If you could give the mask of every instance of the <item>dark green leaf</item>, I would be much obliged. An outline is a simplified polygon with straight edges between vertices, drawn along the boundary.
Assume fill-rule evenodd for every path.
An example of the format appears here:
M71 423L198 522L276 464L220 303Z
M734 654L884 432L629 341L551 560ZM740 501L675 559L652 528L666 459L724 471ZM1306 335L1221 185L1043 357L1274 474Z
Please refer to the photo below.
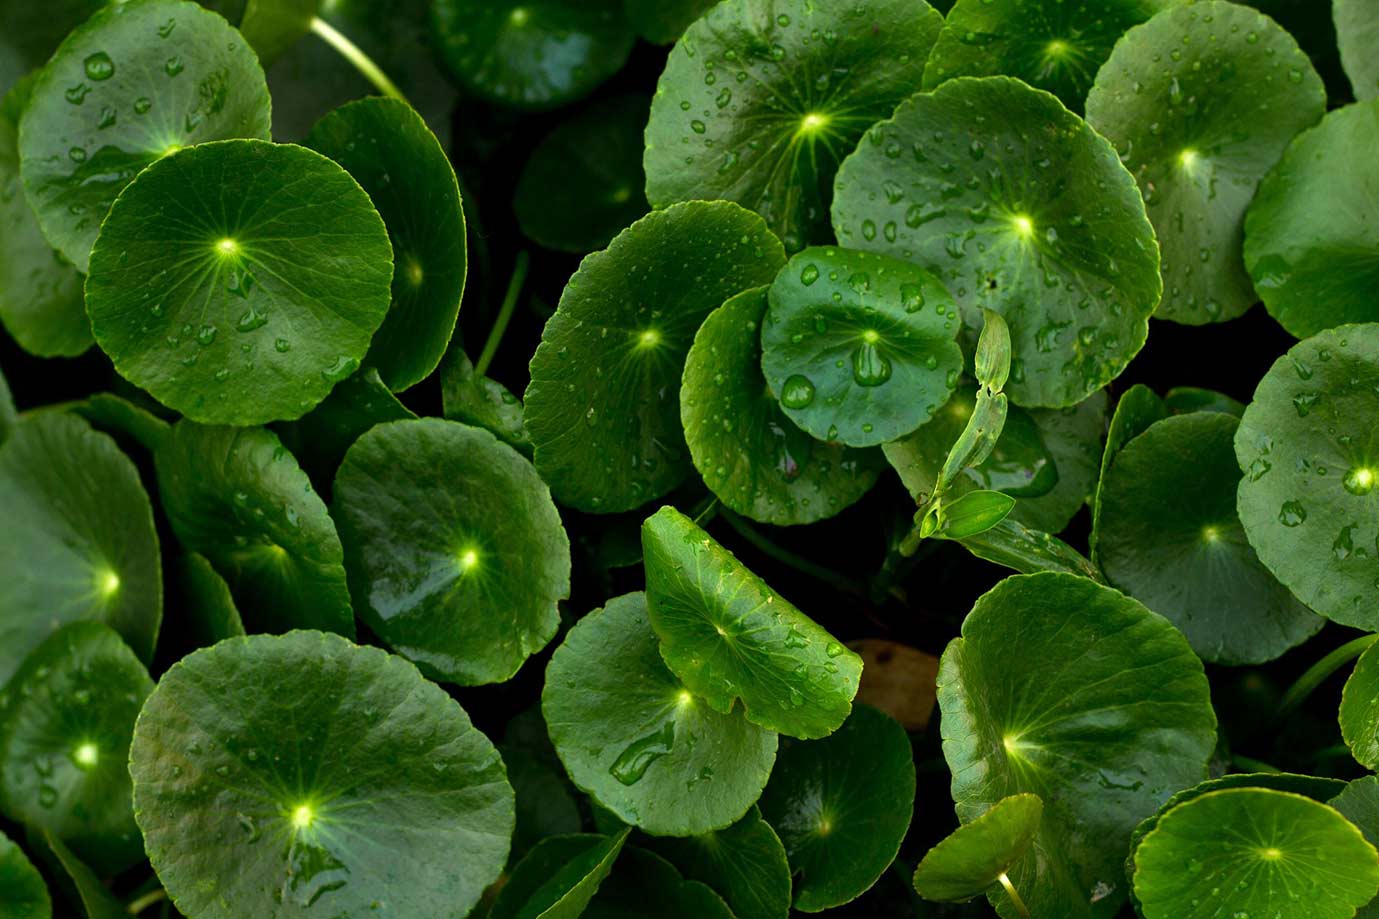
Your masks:
M363 190L339 165L305 148L245 139L200 145L166 156L140 174L117 199L93 248L86 297L95 337L124 377L170 407L200 422L247 425L301 417L358 367L388 307L393 260L384 224Z
M186 552L179 558L174 584L176 608L196 647L210 646L228 638L243 636L246 632L228 584L204 556L194 552Z
M949 399L962 367L962 352L954 340L960 325L949 293L935 275L897 259L862 251L817 246L796 254L777 276L769 291L770 308L761 331L762 371L789 418L819 440L839 441L854 447L869 447L904 436L920 426Z
M1007 77L959 78L902 102L892 118L875 126L838 172L832 212L839 243L903 257L939 274L957 299L965 325L976 330L985 307L1000 313L1009 323L1014 357L1005 391L1017 405L1060 408L1078 403L1116 377L1146 341L1149 316L1160 297L1158 250L1138 189L1112 146L1051 96Z
M394 391L405 390L431 375L444 356L454 329L466 280L465 221L456 177L444 150L422 119L410 106L393 98L371 97L344 105L315 124L305 144L341 164L364 189L387 226L395 262L391 306L364 359Z
M365 433L377 425L393 421L415 419L417 415L400 402L374 368L364 368L337 385L323 401L298 420L275 425L275 430L316 482L327 484L331 482L349 448Z
M866 5L798 0L725 0L689 28L672 51L653 100L646 138L647 197L654 207L687 200L726 198L760 213L792 253L812 243L831 242L827 227L830 192L837 165L871 125L919 86L925 60L942 24L941 16L922 0L872 0Z
M579 621L551 658L542 695L542 708L555 749L574 783L623 821L657 835L695 835L726 827L738 821L762 792L776 756L777 735L748 723L741 712L719 714L694 695L666 668L647 616L645 595L638 593L617 597Z
M1236 400L1222 393L1212 390L1187 386L1174 388L1168 391L1163 400L1165 406L1171 414L1184 414L1192 412L1220 412L1239 418L1244 414L1245 406Z
M1090 539L1090 551L1094 561L1097 557L1097 535L1100 528L1101 493L1116 455L1131 440L1157 421L1168 416L1168 407L1151 389L1141 384L1134 384L1122 394L1109 423L1092 505L1093 515L1093 527Z
M1379 545L1379 387L1379 323L1335 327L1298 344L1277 360L1258 386L1235 437L1236 458L1243 472L1236 503L1245 532L1263 564L1307 606L1334 621L1367 629L1379 627L1379 582L1374 567Z
M467 686L511 679L527 658L550 642L559 624L558 602L568 596L570 585L570 545L549 492L528 460L486 431L438 418L392 422L372 428L350 449L335 479L334 501L351 587L361 615L385 642L436 678Z
M498 753L456 702L400 658L321 632L231 639L186 657L165 674L140 715L130 755L136 813L154 869L180 910L202 919L369 915L381 901L399 916L465 915L502 871L513 826L513 794Z
M239 30L265 65L269 64L295 43L310 32L312 20L321 4L320 0L246 0L243 15L239 23Z
M759 333L768 310L766 287L758 287L731 298L704 321L687 356L680 391L681 417L690 454L706 485L730 509L758 521L780 525L803 524L830 517L859 500L874 484L882 461L878 451L853 449L836 442L819 442L792 422L763 376Z
M960 820L971 821L1004 797L1023 792L1038 794L1045 803L1044 819L1030 852L1008 874L1033 915L1086 919L1107 919L1117 912L1127 893L1121 872L1133 828L1176 790L1206 779L1207 762L1215 745L1215 718L1202 665L1178 630L1134 600L1084 578L1047 573L1010 577L980 598L942 658L938 679L944 754L954 778L952 791ZM1016 913L1003 892L990 896L1001 915L1010 919Z
M837 730L847 716L858 687L862 660L768 586L686 516L668 505L644 521L642 532L650 621L661 641L661 655L670 669L715 712L731 713L740 699L746 719L764 728L800 738L820 738Z
M441 397L445 418L484 428L506 443L530 457L532 450L531 440L526 430L522 402L501 384L486 376L478 375L460 343L456 342L440 368Z
M135 0L107 5L69 35L33 83L31 100L20 121L19 148L26 194L49 241L79 270L85 273L98 230L117 196L141 170L181 147L234 137L269 138L270 102L263 72L255 55L243 38L221 17L185 0ZM142 281L155 273L144 252L127 252ZM227 195L237 209L242 192Z
M724 900L703 883L683 880L673 866L658 856L643 849L628 847L611 874L584 914L585 919L644 919L653 903L656 919L736 919Z
M154 685L143 665L115 631L97 622L78 622L64 626L31 652L10 680L0 701L0 801L7 817L62 839L102 874L115 874L143 860L143 846L130 804L131 786L126 762L135 719Z
M578 919L614 865L631 830L625 829L614 836L578 835L548 837L540 842L514 869L499 892L487 916L491 919Z
M1027 852L1038 830L1043 811L1043 803L1037 795L1024 793L1001 799L979 816L957 829L928 852L915 871L913 882L917 892L926 899L937 901L962 901L980 895L998 882L999 877L1009 871Z
M606 250L587 256L568 283L531 362L531 381L525 396L525 420L535 447L535 464L559 501L577 509L605 513L633 509L674 489L693 468L685 448L679 413L679 386L684 360L701 321L725 300L747 288L769 283L785 261L783 251L760 218L729 202L691 202L649 214L618 235Z
M1016 505L1016 499L999 491L975 490L964 494L952 502L945 502L942 508L942 525L935 535L945 538L958 540L979 535L997 525L1009 515Z
M295 460L273 433L261 428L206 427L185 420L177 424L155 455L160 494L172 529L186 549L205 555L229 584L237 607L250 631L284 632L294 628L319 628L354 636L354 623L340 541L326 507Z
M668 860L688 878L704 883L723 897L737 919L787 919L791 902L791 873L786 852L778 836L754 805L743 818L729 828L684 838L658 838L647 841L651 849Z
M794 908L806 912L817 912L847 903L869 889L894 860L911 821L915 789L915 770L910 742L903 728L888 716L867 705L858 705L836 734L822 740L790 743L782 748L777 769L760 802L763 815L778 832L788 854L792 872L801 876L794 887Z
M1379 654L1372 645L1359 659L1345 684L1338 712L1338 717L1343 738L1355 759L1367 768L1373 770L1379 767Z
M654 44L670 44L677 40L692 23L715 4L716 0L624 0L625 13L634 28L641 37Z
M1269 17L1238 4L1211 0L1168 10L1126 33L1099 74L1087 101L1087 121L1116 146L1140 186L1160 245L1164 295L1155 313L1156 317L1197 325L1238 317L1258 301L1241 252L1245 213L1259 183L1298 132L1315 124L1326 110L1326 94L1321 80L1294 38Z
M552 749L549 757L505 743L500 748L510 782L515 791L515 825L511 858L515 860L523 858L531 848L547 837L578 833L583 825L572 787L566 778Z
M30 833L30 840L41 839L40 846L46 847L75 890L75 900L80 903L86 919L125 919L129 914L90 868L60 840L47 833Z
M10 919L52 919L52 906L50 896L41 875L19 846L0 831L0 913Z
M108 436L92 431L84 421L67 413L43 412L19 423L0 449L0 507L4 507L8 537L0 543L0 686L9 679L26 655L61 624L85 620L101 621L118 631L144 662L151 659L161 623L163 598L158 542L151 505L135 467Z
M1100 570L1068 544L1048 533L1032 529L1008 517L992 528L961 540L962 545L975 556L1026 574L1042 572L1059 572L1086 578L1097 583L1105 583Z

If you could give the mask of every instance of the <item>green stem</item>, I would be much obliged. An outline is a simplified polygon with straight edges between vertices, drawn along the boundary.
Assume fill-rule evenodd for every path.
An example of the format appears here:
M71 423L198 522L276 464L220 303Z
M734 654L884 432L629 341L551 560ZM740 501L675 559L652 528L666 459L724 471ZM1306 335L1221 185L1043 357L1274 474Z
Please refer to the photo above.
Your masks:
M167 895L166 891L160 887L145 894L130 902L127 907L127 912L133 915L137 915L148 907L160 902L166 899Z
M861 584L839 573L810 561L777 545L758 532L737 514L724 507L719 509L719 515L744 539L768 556L804 574L829 584L840 591L859 597L865 597L867 592Z
M1231 761L1234 766L1245 771L1256 773L1266 773L1277 774L1283 771L1266 762L1238 754L1232 754Z
M384 95L392 97L410 105L406 97L375 62L346 36L319 17L314 17L309 28L338 52Z
M999 875L998 880L1006 892L1019 915L1024 919L1031 919L1031 914L1005 872L1003 872Z
M1379 635L1372 634L1357 638L1337 648L1322 658L1301 675L1286 692L1278 707L1276 718L1280 722L1298 708L1317 687L1344 666L1359 656L1379 639Z
M507 289L500 310L479 357L475 364L475 375L485 374L496 352L513 313L527 274L529 262L529 253L521 250L517 255Z

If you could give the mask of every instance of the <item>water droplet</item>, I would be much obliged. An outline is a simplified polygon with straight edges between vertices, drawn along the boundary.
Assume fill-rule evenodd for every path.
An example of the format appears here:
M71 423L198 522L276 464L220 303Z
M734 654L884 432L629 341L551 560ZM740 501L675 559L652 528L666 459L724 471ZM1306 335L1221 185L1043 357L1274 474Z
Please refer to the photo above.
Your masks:
M1379 476L1379 472L1366 467L1357 467L1350 470L1343 479L1343 486L1349 493L1359 496L1367 495L1373 490L1376 480Z
M619 755L609 769L609 773L623 785L630 786L641 780L650 765L657 759L671 752L674 742L675 721L667 721L661 729L654 733L633 742Z
M785 647L795 649L806 648L809 644L808 638L792 626L789 630L784 641Z
M852 353L852 367L854 381L861 386L871 387L883 384L892 376L892 364L880 351L874 342L863 341Z
M1295 500L1291 500L1284 503L1281 507L1278 518L1280 523L1288 527L1296 527L1302 524L1307 518L1306 508L1299 502Z
M109 55L104 52L96 52L85 58L84 65L85 72L88 78L94 81L102 81L111 78L115 71L115 67Z
M925 294L921 284L901 284L900 290L901 303L906 313L915 313L921 310L925 304Z
M345 379L357 370L360 362L354 358L340 355L332 365L322 370L321 374L323 378L330 382L335 383Z
M785 407L793 409L803 409L812 403L815 395L815 388L811 381L799 374L794 374L786 380L781 393L781 402Z
M133 108L136 114L142 115L147 113L151 109L152 103L150 99L146 97L139 97L134 103Z
M196 341L203 346L208 346L213 343L217 334L217 328L212 325L203 325L197 332Z
M280 353L287 353L291 348L291 344L287 339L279 338L275 342L275 349Z
M819 271L816 265L811 263L805 266L801 273L800 278L802 284L809 286L816 282L819 276Z
M164 67L165 73L170 77L175 77L184 71L184 65L180 57L173 56L166 61Z
M82 104L87 94L91 91L91 87L84 83L80 83L75 86L71 87L65 91L64 96L69 103L76 105Z
M259 312L251 305L248 310L239 318L236 324L237 331L244 333L250 332L262 327L268 322L267 316Z
M835 658L843 654L844 648L840 643L835 641L827 643L825 650L826 655L830 658Z

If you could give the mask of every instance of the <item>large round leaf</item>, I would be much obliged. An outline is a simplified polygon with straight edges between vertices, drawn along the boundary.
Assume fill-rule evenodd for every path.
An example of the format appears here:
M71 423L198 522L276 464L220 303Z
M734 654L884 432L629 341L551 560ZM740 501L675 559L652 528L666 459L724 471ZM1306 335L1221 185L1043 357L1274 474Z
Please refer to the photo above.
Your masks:
M618 96L596 104L556 128L534 148L520 177L514 196L514 210L524 233L540 245L557 250L582 253L606 247L617 233L647 212L642 165L643 135L647 119L648 100L643 96Z
M1080 111L1095 76L1126 29L1142 22L1174 0L959 0L948 13L941 32L925 67L924 87L930 90L949 79L964 76L1010 75L1054 94L1072 111Z
M365 192L338 164L305 148L245 139L201 145L167 156L142 172L114 203L91 253L91 268L86 287L87 306L96 340L124 377L170 407L200 422L247 425L300 417L357 368L388 308L393 256L384 225Z
M582 0L578 4L558 0L436 0L430 5L439 54L461 86L472 93L497 103L524 108L551 108L582 97L623 67L635 38L622 12L621 0Z
M175 574L176 584L169 590L175 590L177 595L170 599L169 606L174 608L195 647L209 646L228 638L244 636L246 631L228 584L203 555L187 551L179 560Z
M776 755L777 735L750 724L739 711L720 715L693 694L666 668L647 615L645 595L638 593L612 599L604 608L586 615L570 632L551 658L542 695L542 709L552 741L573 782L619 818L657 835L694 835L729 826L743 816L764 788Z
M47 412L22 421L0 447L0 507L4 507L7 535L0 543L0 687L10 678L26 654L61 624L82 620L101 621L118 631L144 662L152 658L162 616L163 597L158 541L150 502L134 465L107 435L94 432L83 420L65 413Z
M505 681L554 636L559 623L558 602L569 595L570 546L549 492L528 460L485 430L435 418L381 424L362 436L348 452L335 480L334 501L353 594L367 623L386 643L437 678L467 685Z
M1303 606L1260 562L1236 516L1235 493L1241 477L1232 443L1239 421L1223 413L1201 412L1164 418L1128 443L1115 459L1102 489L1098 539L1099 561L1110 582L1176 624L1202 659L1227 664L1260 663L1271 660L1315 634L1326 621Z
M1180 633L1161 617L1115 591L1074 575L1047 573L1010 577L980 598L942 658L938 680L945 756L953 775L952 791L960 820L971 821L1006 796L1029 791L1044 799L1044 818L1029 854L1008 873L1033 915L1055 915L1072 919L1106 919L1116 914L1127 893L1121 869L1133 828L1176 790L1203 780L1215 742L1215 722L1202 665ZM1009 919L1016 913L1003 893L991 895L1000 913Z
M250 631L284 632L294 628L321 628L353 637L354 623L340 541L330 514L303 471L274 434L261 428L208 427L182 420L156 452L155 461L163 506L173 529L184 546L207 557L229 584L237 606Z
M24 852L2 832L0 832L0 913L11 919L51 919L52 913L51 899L42 877Z
M1267 789L1241 788L1210 792L1167 811L1136 850L1133 884L1145 919L1207 919L1227 915L1255 915L1289 919L1348 919L1379 890L1379 856L1355 826L1330 807L1302 796Z
M86 271L93 241L116 196L140 171L164 155L185 146L234 137L269 138L270 104L265 78L254 51L223 18L185 0L132 0L108 5L71 33L38 76L20 125L19 147L26 194L48 239L78 270ZM136 252L132 260L144 279L154 273ZM236 209L241 202L239 195L230 195ZM179 198L186 200L192 195L184 188Z
M1164 293L1155 316L1194 325L1237 318L1258 300L1242 257L1244 215L1262 178L1276 163L1292 137L1317 122L1325 111L1326 96L1322 81L1295 40L1269 17L1238 4L1212 0L1168 11L1129 31L1116 47L1087 98L1087 121L1117 147L1139 184L1160 244Z
M740 821L725 829L683 838L656 838L648 842L649 847L668 860L688 878L702 882L722 895L737 919L786 919L791 903L791 874L786 851L775 831L763 818L758 808L753 807Z
M72 356L82 353L93 343L84 305L81 275L50 247L21 188L18 140L18 122L29 101L34 77L27 77L11 89L0 102L0 319L11 336L26 350L38 356Z
M1356 99L1363 101L1379 97L1379 58L1373 50L1379 45L1379 9L1366 0L1333 0L1333 11L1341 60L1354 92Z
M679 413L679 386L684 359L701 321L725 300L747 288L769 283L784 262L783 251L760 218L729 202L691 202L649 214L619 234L607 249L588 256L568 283L531 362L531 381L525 396L525 420L535 447L535 464L559 501L584 511L611 512L631 509L670 491L693 469L685 449Z
M770 308L761 332L763 373L789 418L817 438L863 448L903 437L923 424L949 399L962 368L962 352L954 340L961 325L951 296L935 275L899 259L863 251L819 247L797 253L776 278L769 291Z
M1299 134L1261 185L1246 215L1244 253L1246 266L1269 313L1299 339L1341 324L1379 321L1379 302L1372 294L1379 286L1379 226L1373 217L1379 206L1379 158L1371 154L1379 145L1379 102L1379 98L1333 110L1318 125Z
M680 394L682 421L692 460L709 488L729 508L755 520L780 525L809 523L832 516L861 498L875 482L881 464L878 452L853 449L836 442L823 443L811 437L788 418L761 371L760 329L767 314L767 288L761 287L740 293L710 314L697 333L686 360Z
M819 738L836 731L849 714L861 672L861 658L774 591L692 521L668 505L642 523L642 542L650 620L661 641L660 654L672 672L713 710L731 714L740 699L746 719L764 728L800 738Z
M1373 770L1379 767L1379 654L1372 645L1360 657L1345 684L1338 712L1338 717L1343 738L1355 759L1367 768Z
M865 5L807 0L724 0L691 26L673 49L653 100L646 138L647 197L655 207L692 199L728 198L760 213L792 252L828 238L828 206L836 165L868 128L918 87L926 58L942 23L940 15L922 0L873 0Z
M499 755L456 702L402 659L323 632L295 632L288 635L231 639L186 657L165 674L139 716L130 755L135 811L154 868L180 911L204 919L256 916L364 916L384 905L397 916L465 915L504 866L513 825L513 796Z
M465 222L457 180L444 150L421 118L410 106L393 98L373 97L346 104L316 123L305 144L341 164L365 190L387 226L396 267L392 282L392 302L386 317L371 342L365 362L376 368L391 390L404 390L431 375L445 354L455 325L466 278Z
M82 859L106 875L121 871L143 859L143 846L130 805L131 786L126 762L136 716L154 685L143 665L115 631L97 622L77 622L59 629L25 659L0 698L0 801L6 816L64 840Z
M1006 390L1012 401L1025 406L1062 407L1076 404L1117 376L1146 341L1149 316L1160 298L1159 254L1140 194L1113 147L1050 95L1009 78L959 78L903 102L890 120L881 122L840 168L835 189L833 224L842 245L875 250L918 263L940 275L957 300L967 327L979 329L983 306L1001 314L1010 326L1014 357Z
M926 899L940 901L961 901L977 896L991 887L1023 857L1032 843L1042 818L1043 806L1038 795L1023 793L1002 799L981 815L961 826L927 853L915 871L913 882L917 892Z
M858 705L837 733L820 741L787 743L781 750L778 767L760 802L763 815L778 832L788 854L791 870L800 877L794 889L794 909L814 913L849 902L870 888L895 859L912 817L916 780L912 749L904 729L893 719L870 706Z
M1237 508L1248 539L1267 568L1307 606L1331 620L1366 629L1379 628L1379 578L1374 567L1379 554L1379 394L1379 323L1332 328L1294 346L1262 379L1242 419L1234 441L1237 460L1244 473L1237 494Z
M581 834L548 837L543 840L512 870L499 891L488 914L489 919L575 919L582 914L619 856L630 830L625 829L613 836Z

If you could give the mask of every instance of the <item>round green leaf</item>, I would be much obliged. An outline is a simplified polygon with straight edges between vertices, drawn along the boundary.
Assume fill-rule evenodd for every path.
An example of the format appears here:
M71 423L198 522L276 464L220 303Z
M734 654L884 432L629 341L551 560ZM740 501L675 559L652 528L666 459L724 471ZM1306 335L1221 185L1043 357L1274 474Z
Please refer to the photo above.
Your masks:
M30 76L17 83L0 102L0 319L11 336L27 351L41 357L76 356L93 344L84 304L81 275L49 246L21 187L18 135L20 116L29 103L34 77Z
M754 806L740 821L725 829L683 838L662 837L650 840L647 844L689 878L704 883L723 897L737 919L786 919L791 905L791 874L786 851L775 831L762 817L759 809Z
M676 869L662 858L643 849L627 847L611 875L583 913L584 919L645 919L652 903L656 919L737 919L722 898L703 883L684 880Z
M816 438L859 447L873 446L906 435L927 421L950 397L962 368L962 353L954 339L961 325L951 296L936 276L907 262L874 253L830 248L810 248L794 255L769 288L770 309L761 333L763 373L789 418Z
M915 871L913 881L916 891L925 899L937 901L962 901L977 896L991 887L1023 857L1034 840L1043 814L1043 803L1037 795L1024 793L1001 799L985 812L957 829L927 853Z
M690 25L717 2L717 0L624 0L625 13L636 32L644 39L655 44L670 44L677 40Z
M33 651L13 676L0 700L0 796L6 816L66 841L82 858L103 874L114 874L143 860L143 845L132 813L127 759L135 718L154 685L143 665L115 631L97 622L79 622L64 626Z
M1333 12L1341 60L1353 89L1356 99L1364 101L1379 97L1379 58L1374 49L1379 46L1379 9L1365 0L1333 0Z
M67 413L41 413L19 423L0 448L0 502L11 538L0 540L0 686L4 685L28 653L61 624L93 619L113 627L145 662L152 658L162 617L163 596L158 541L151 504L134 465L107 435L95 432L83 421Z
M1244 474L1237 493L1237 509L1246 534L1263 564L1307 606L1334 621L1370 630L1379 627L1379 580L1374 565L1379 552L1379 391L1379 323L1329 329L1298 344L1276 362L1261 381L1234 437L1237 461Z
M491 378L479 374L458 341L441 365L440 374L441 394L444 416L449 419L484 428L506 443L528 456L532 454L532 444L524 423L522 402L504 386Z
M20 123L19 147L25 191L48 241L80 271L86 272L93 244L113 201L141 170L181 147L234 137L269 138L270 104L264 73L253 50L223 18L185 0L132 0L107 5L70 34L33 83L32 97ZM129 254L142 283L158 271L139 253ZM175 198L195 210L196 192L183 187ZM243 195L230 190L221 201L238 211ZM172 238L164 229L157 239L165 247ZM165 254L163 268L178 260ZM208 185L210 178L201 178L193 185Z
M657 835L694 835L729 826L739 819L762 792L776 756L777 735L748 723L740 712L718 714L680 683L661 660L658 640L648 620L645 595L637 593L617 597L579 621L551 658L542 695L542 708L552 741L574 784L624 821Z
M71 901L80 903L86 919L123 919L130 914L97 875L62 842L50 833L31 833L27 836L30 844L46 855L50 867L59 868L68 883L67 892Z
M552 750L549 759L530 750L504 744L500 748L515 795L515 825L511 855L513 859L523 858L529 850L547 837L580 832L583 822L575 798L575 793Z
M1093 514L1093 527L1090 536L1089 548L1093 559L1097 559L1099 523L1102 505L1102 492L1110 469L1116 456L1126 443L1169 414L1167 406L1161 398L1148 387L1142 384L1134 384L1121 395L1108 425L1092 506Z
M114 204L93 250L85 295L95 337L123 377L197 422L245 425L300 417L357 368L388 308L392 258L384 224L365 193L339 165L305 148L239 139L202 145L167 156L140 174Z
M52 905L49 893L42 877L22 849L0 831L0 913L10 919L52 919Z
M555 635L559 622L558 602L569 595L570 545L549 492L528 460L484 430L437 418L381 424L362 436L347 454L335 480L334 501L353 595L358 601L361 615L384 641L430 674L446 681L469 685L506 681Z
M1014 354L1006 390L1013 402L1024 406L1063 407L1078 403L1116 377L1146 341L1149 317L1161 295L1158 250L1141 196L1113 147L1050 95L1007 77L959 78L903 102L890 120L881 122L838 170L832 220L841 245L878 251L912 261L938 274L955 296L967 327L980 328L983 307L999 312L1009 324Z
M740 699L746 719L761 727L800 738L819 738L836 731L848 716L861 673L861 658L769 587L685 515L667 505L642 523L642 544L651 624L661 641L660 653L669 669L713 710L730 714Z
M465 915L503 868L513 827L513 796L499 755L457 703L402 659L323 632L296 633L232 639L186 657L165 674L139 716L130 757L136 815L154 868L180 911L204 919L255 916L364 916L382 906L399 916Z
M278 434L315 481L330 483L349 448L367 431L384 422L417 418L416 414L399 401L374 368L364 368L337 385L323 401L300 419L274 426Z
M1353 671L1345 683L1338 715L1342 736L1355 759L1367 768L1373 770L1379 767L1379 655L1372 645L1358 660Z
M1064 409L1038 409L1028 411L1052 460L1059 478L1046 494L1021 498L1012 514L1014 518L1035 529L1051 533L1061 532L1083 506L1091 502L1097 485L1104 433L1106 429L1108 397L1105 390L1099 390L1073 407Z
M1372 216L1379 203L1379 159L1371 154L1379 145L1379 102L1379 98L1333 110L1316 126L1298 134L1273 170L1264 179L1246 215L1244 257L1254 285L1270 314L1299 339L1340 324L1379 321L1379 301L1372 295L1379 286L1379 231Z
M646 137L647 199L658 208L677 201L724 198L759 212L791 253L829 238L827 222L831 184L839 162L873 123L884 117L919 85L925 60L942 24L942 17L923 0L875 0L865 5L794 0L724 0L693 24L673 48L653 99Z
M556 0L436 0L431 4L432 24L440 56L462 88L489 101L522 108L539 109L556 107L586 95L623 67L635 38L622 12L621 0L583 0L574 4Z
M1344 790L1328 803L1359 828L1366 840L1373 846L1379 839L1379 777L1367 776L1348 783ZM1379 915L1379 898L1362 907L1356 913L1356 919L1376 919Z
M954 77L1008 75L1054 94L1072 111L1080 111L1095 76L1127 29L1150 18L1157 10L1173 4L1173 0L959 0L949 12L925 68L924 87L929 90Z
M543 247L582 254L605 247L617 233L647 212L642 167L643 135L647 120L648 100L640 96L620 96L594 104L574 118L559 125L534 148L519 179L514 198L514 208L523 233Z
M146 451L154 452L170 429L171 425L139 404L112 393L95 393L84 400L70 405L70 410L88 421L99 430L103 430L119 438L124 438Z
M680 393L681 416L691 457L708 487L729 508L755 520L778 525L810 523L831 516L860 499L874 484L881 464L878 452L853 449L837 442L820 443L791 422L765 380L761 367L760 329L767 312L767 289L760 286L731 298L704 321L687 356Z
M525 396L525 420L535 448L535 464L559 501L581 510L606 513L632 509L675 488L693 468L685 449L679 413L679 388L684 359L702 319L730 297L748 288L769 283L785 261L781 246L759 217L729 202L691 202L649 214L619 234L606 250L588 256L568 283L531 362L531 381Z
M1348 919L1379 890L1379 855L1352 824L1330 807L1301 796L1273 790L1240 788L1209 792L1165 813L1136 850L1134 885L1145 919L1200 919L1241 913L1287 919Z
M778 766L759 804L764 816L778 832L788 854L791 871L800 876L794 891L794 909L814 913L850 902L871 887L894 860L911 821L915 791L915 768L909 739L900 724L871 706L858 705L835 734L819 741L787 743L781 750Z
M465 221L456 177L446 154L421 117L407 104L391 98L371 97L346 104L316 123L305 144L341 164L365 190L387 226L396 264L389 312L372 340L365 362L377 368L388 387L396 391L405 390L429 376L443 358L455 326L466 277Z
M273 433L260 428L205 427L185 420L177 424L154 456L163 507L180 542L188 549L205 555L229 584L237 606L251 631L283 632L295 628L318 628L354 636L354 623L340 541L326 507L297 463Z
M1128 443L1115 459L1102 489L1098 541L1099 561L1110 582L1176 624L1202 659L1225 664L1256 664L1271 660L1315 634L1326 621L1306 608L1263 566L1247 540L1236 513L1235 494L1241 477L1232 444L1239 421L1227 414L1200 412L1161 419Z
M1164 293L1155 316L1191 325L1227 320L1243 314L1258 300L1242 257L1243 222L1259 182L1281 156L1292 137L1317 122L1325 111L1326 96L1322 81L1292 36L1267 16L1241 5L1211 0L1165 12L1130 30L1116 47L1087 98L1087 121L1122 152L1122 159L1138 181L1160 244Z
M578 919L614 865L630 832L625 828L615 836L581 835L555 836L542 840L514 869L498 893L488 914L489 919Z
M1133 828L1176 790L1203 780L1215 742L1215 721L1202 665L1180 633L1161 617L1116 591L1075 575L1047 573L1009 577L979 599L941 659L938 681L944 753L953 776L952 792L960 821L969 822L1006 796L1026 792L1042 797L1045 815L1030 852L1008 874L1033 914L1078 919L1110 919L1127 895L1121 869ZM991 895L1002 917L1016 916L1004 893Z

